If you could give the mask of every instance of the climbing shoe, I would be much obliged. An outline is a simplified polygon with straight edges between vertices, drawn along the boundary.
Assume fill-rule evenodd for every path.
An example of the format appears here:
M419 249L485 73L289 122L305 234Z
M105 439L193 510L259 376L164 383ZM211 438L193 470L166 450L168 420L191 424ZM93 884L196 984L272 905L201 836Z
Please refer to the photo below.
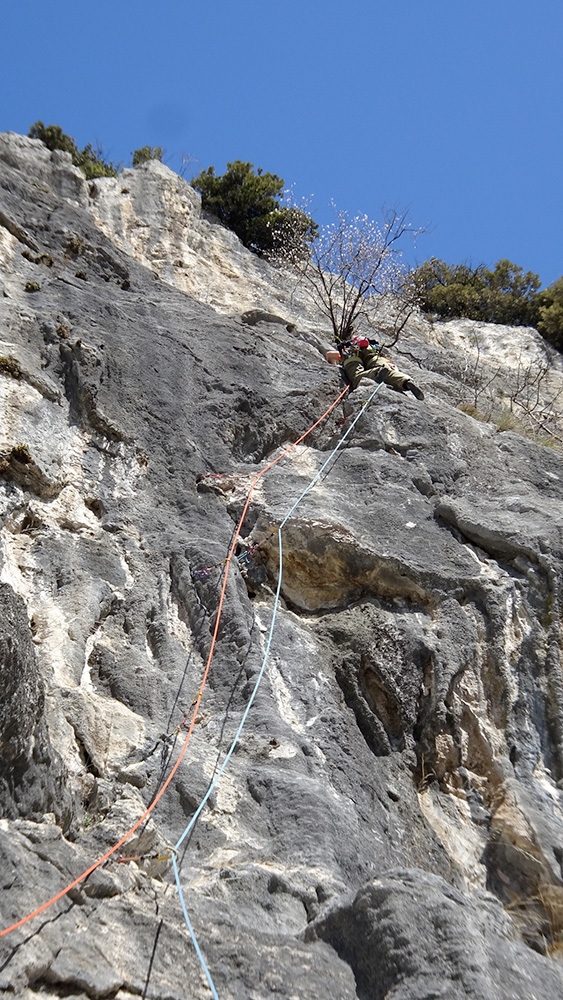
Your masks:
M404 382L403 391L410 391L414 395L417 400L424 400L424 394L422 390L410 380Z

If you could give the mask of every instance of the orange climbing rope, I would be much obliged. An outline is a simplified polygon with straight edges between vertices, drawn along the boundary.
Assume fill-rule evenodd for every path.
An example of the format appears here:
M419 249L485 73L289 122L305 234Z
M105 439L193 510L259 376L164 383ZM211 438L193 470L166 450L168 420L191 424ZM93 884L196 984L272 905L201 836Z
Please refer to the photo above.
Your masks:
M262 477L307 437L333 410L348 391L348 385L317 420L294 442L256 474L252 482L228 552L211 643L205 667L197 697L194 702L191 721L177 759L162 786L150 804L136 821L118 841L89 867L50 899L22 918L0 931L0 938L21 927L46 910L92 874L100 866L119 850L130 837L151 814L171 782L184 757L191 739L197 715L208 677L217 639L227 584L229 569L237 545L239 533L243 525L255 487ZM186 716L182 724L186 722Z

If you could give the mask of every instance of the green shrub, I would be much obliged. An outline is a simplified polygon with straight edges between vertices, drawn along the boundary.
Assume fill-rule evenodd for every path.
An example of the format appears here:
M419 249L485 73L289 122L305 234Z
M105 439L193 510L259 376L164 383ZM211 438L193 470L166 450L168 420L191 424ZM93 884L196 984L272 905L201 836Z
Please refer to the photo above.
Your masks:
M84 239L77 234L71 232L66 240L66 251L73 256L79 256L82 252L84 248Z
M134 151L132 155L132 166L135 168L151 160L155 160L162 161L163 150L162 147L153 147L146 145Z
M318 232L318 226L305 212L294 207L287 207L283 206L255 219L253 226L253 242L250 248L263 255L274 254L281 249L296 251L306 250L314 241Z
M218 177L212 165L190 182L201 194L203 208L216 216L226 226L235 232L245 246L257 253L265 254L285 239L299 240L305 245L315 238L318 228L311 218L299 209L285 207L280 204L284 183L281 177L258 168L255 172L253 164L238 160L227 164L227 172Z
M53 267L54 261L51 255L47 253L43 253L38 255L34 255L28 250L21 251L21 256L30 262L36 265L42 264L48 267Z
M74 139L63 132L61 127L57 125L45 125L40 119L29 128L28 137L39 139L51 150L60 150L70 153L73 164L81 169L87 179L92 179L103 176L117 176L118 170L116 165L105 160L101 150L95 150L90 142L80 152Z
M95 150L89 142L82 151L78 154L78 158L73 162L80 168L88 180L106 176L114 177L118 176L118 167L111 162L106 161L103 157L101 149Z
M444 261L433 258L420 266L413 275L423 311L437 314L443 318L455 318L464 317L492 323L536 326L539 317L538 294L541 279L532 272L526 272L520 267L505 259L499 260L492 271L483 265L473 268L466 264L448 265Z
M58 150L66 151L70 153L74 162L79 152L74 139L63 132L61 127L57 125L52 125L46 126L40 119L29 128L28 137L41 140L51 151Z
M562 276L537 296L539 312L538 330L544 337L548 341L559 350L563 350L563 278Z
M22 373L20 364L16 359L10 356L0 356L0 372L5 375L16 379L20 378Z
M28 446L23 443L19 443L11 449L10 457L18 461L22 464L30 464L32 461L32 457Z

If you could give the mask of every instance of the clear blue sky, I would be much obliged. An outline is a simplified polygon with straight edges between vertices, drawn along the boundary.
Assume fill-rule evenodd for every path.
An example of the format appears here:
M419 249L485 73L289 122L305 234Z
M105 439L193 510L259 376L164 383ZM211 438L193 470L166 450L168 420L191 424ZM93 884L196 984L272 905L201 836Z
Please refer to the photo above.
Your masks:
M452 262L493 263L502 256L538 273L545 285L563 275L563 122L563 0L197 0L101 0L87 4L72 0L4 4L0 42L0 129L26 133L34 120L60 124L80 144L100 142L108 158L128 164L132 150L146 144L165 146L165 162L179 171L184 153L195 158L187 177L212 164L222 173L228 160L244 159L282 176L298 197L314 195L313 208L317 222L329 220L331 198L342 209L378 217L383 204L409 209L412 221L431 230L417 242L416 260L434 255Z

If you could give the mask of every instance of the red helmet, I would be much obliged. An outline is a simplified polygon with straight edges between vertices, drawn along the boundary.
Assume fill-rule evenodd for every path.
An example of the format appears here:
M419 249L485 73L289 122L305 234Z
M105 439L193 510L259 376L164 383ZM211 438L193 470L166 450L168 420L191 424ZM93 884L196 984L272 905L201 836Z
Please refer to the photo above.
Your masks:
M369 341L366 337L358 336L354 338L355 342L360 349L364 349L369 347Z

